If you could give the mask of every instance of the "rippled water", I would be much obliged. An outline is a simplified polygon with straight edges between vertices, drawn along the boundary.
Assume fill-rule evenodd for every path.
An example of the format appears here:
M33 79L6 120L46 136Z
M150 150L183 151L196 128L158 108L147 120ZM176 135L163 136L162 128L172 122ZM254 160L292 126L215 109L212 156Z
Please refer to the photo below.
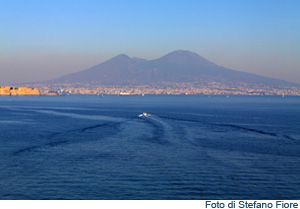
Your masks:
M0 97L0 199L299 199L300 195L300 97L249 97L165 96L128 97L108 96L101 97L83 96L49 97ZM143 112L151 113L152 117L137 117Z

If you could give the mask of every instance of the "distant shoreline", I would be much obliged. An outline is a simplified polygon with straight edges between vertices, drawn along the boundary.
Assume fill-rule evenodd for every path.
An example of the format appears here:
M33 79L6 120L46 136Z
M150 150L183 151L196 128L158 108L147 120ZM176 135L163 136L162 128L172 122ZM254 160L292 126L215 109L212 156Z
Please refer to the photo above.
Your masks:
M264 89L254 88L256 89L248 88L218 88L213 86L207 87L196 87L184 88L178 85L178 88L161 87L145 86L96 86L97 85L86 86L82 85L82 86L75 87L71 85L40 85L33 85L25 87L20 87L6 86L4 87L0 86L0 96L63 96L71 94L77 94L96 95L100 96L105 95L133 96L154 95L208 95L206 96L219 95L232 96L236 95L257 96L300 96L300 88L290 87L279 89L274 88Z

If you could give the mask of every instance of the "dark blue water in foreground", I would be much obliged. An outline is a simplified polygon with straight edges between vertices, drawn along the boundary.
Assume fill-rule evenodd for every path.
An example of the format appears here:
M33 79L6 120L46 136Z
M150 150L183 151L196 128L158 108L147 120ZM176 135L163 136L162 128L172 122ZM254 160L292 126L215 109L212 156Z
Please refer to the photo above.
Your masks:
M129 97L107 96L103 98L94 96L38 97L0 97L0 199L300 199L300 97L267 97L183 96L149 96L143 97ZM153 115L148 118L138 118L143 111Z

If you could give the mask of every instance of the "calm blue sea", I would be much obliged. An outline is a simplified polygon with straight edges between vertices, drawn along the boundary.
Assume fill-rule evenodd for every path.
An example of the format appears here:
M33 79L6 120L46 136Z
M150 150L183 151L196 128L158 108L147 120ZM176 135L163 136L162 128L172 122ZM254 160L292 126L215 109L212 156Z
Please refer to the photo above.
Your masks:
M148 95L137 97L103 96L72 95L57 97L0 97L0 199L179 199L300 199L300 97L291 97L205 96L176 96ZM138 117L143 111L153 115L149 117Z

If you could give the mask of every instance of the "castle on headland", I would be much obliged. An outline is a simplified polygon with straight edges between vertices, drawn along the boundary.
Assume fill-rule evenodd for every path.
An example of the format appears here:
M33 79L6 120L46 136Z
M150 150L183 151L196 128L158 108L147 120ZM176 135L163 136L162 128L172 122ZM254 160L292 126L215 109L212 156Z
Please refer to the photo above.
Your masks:
M41 95L38 89L36 88L18 87L14 87L6 86L4 87L0 86L0 96L37 96Z

